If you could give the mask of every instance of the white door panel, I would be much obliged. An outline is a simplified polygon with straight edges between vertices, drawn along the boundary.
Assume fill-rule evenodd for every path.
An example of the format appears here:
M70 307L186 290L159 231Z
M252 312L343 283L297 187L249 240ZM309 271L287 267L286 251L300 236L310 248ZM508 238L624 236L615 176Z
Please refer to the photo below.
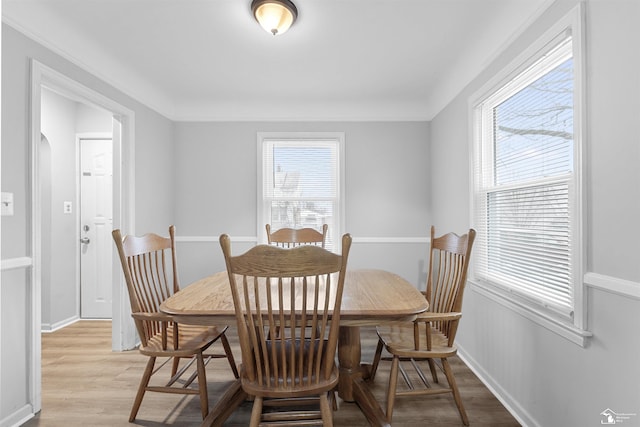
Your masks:
M112 314L112 241L111 237L112 223L112 141L108 139L80 139L81 176L80 180L81 194L80 234L81 238L80 270L81 288L81 318L111 318Z

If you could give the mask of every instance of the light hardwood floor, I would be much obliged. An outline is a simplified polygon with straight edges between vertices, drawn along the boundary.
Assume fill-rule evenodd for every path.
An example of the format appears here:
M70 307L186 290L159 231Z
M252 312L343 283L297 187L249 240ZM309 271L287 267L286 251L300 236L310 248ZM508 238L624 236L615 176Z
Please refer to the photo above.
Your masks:
M42 335L42 412L26 423L25 427L131 426L127 421L132 402L147 359L135 350L119 353L111 351L111 323L106 321L81 321L58 331ZM510 427L520 425L467 367L457 358L453 358L452 365L472 427ZM150 392L146 394L134 425L153 427L167 425L178 427L199 426L201 421L198 397ZM402 398L396 401L393 422L395 427L432 425L445 427L462 426L455 404L450 396L430 396L432 397ZM225 359L218 359L210 362L207 369L211 406L233 377ZM334 426L366 427L368 423L355 404L339 401L339 410L334 413ZM372 388L379 401L384 402L390 362L382 363ZM234 413L224 426L247 427L252 404L247 402ZM363 360L371 360L376 342L375 329L362 327ZM228 335L238 361L241 356L234 331L230 330Z

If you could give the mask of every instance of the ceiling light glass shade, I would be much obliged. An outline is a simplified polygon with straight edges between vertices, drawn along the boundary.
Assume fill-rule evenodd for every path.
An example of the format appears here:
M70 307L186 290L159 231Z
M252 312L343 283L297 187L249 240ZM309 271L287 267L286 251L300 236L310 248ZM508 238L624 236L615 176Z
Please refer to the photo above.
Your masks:
M253 0L251 5L252 11L256 19L263 28L268 32L274 35L280 35L287 31L297 18L297 8L290 0Z

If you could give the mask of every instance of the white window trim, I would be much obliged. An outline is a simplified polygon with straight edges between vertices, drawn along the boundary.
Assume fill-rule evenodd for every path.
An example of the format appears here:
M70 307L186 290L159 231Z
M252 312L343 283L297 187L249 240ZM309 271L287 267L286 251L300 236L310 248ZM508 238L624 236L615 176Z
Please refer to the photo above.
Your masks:
M470 270L469 281L472 289L486 297L507 307L534 322L581 346L585 347L587 338L592 335L587 329L587 303L583 279L585 271L586 249L584 211L586 196L584 181L586 124L585 115L586 110L585 91L584 6L580 3L548 30L535 42L498 73L473 95L469 99L469 111L470 171L474 170L476 151L475 143L480 136L482 117L478 106L511 80L519 75L540 58L539 52L567 31L571 32L573 48L574 76L574 145L575 203L576 213L572 219L574 223L572 229L577 231L572 240L574 258L573 265L575 271L573 275L573 313L562 313L551 306L532 301L512 290L474 277L473 266ZM471 222L475 227L474 206L474 195L475 189L474 174L470 174L470 207Z
M339 209L337 213L338 217L335 221L337 227L330 227L328 232L330 233L333 241L337 243L335 250L341 249L339 244L345 225L345 136L344 132L257 132L257 190L257 243L262 244L267 242L265 226L265 221L266 213L264 209L263 192L263 144L265 140L283 140L302 141L307 140L311 141L318 140L336 140L338 143L338 152L339 184L338 189Z

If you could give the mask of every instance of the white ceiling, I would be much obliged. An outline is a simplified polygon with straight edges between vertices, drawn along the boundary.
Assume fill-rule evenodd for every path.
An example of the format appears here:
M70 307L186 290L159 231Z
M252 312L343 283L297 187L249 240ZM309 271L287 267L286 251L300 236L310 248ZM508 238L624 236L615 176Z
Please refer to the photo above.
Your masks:
M299 19L286 34L275 37L265 32L254 20L250 11L250 0L2 0L2 20L172 120L430 120L482 70L509 41L550 5L551 0L294 0L299 12Z

